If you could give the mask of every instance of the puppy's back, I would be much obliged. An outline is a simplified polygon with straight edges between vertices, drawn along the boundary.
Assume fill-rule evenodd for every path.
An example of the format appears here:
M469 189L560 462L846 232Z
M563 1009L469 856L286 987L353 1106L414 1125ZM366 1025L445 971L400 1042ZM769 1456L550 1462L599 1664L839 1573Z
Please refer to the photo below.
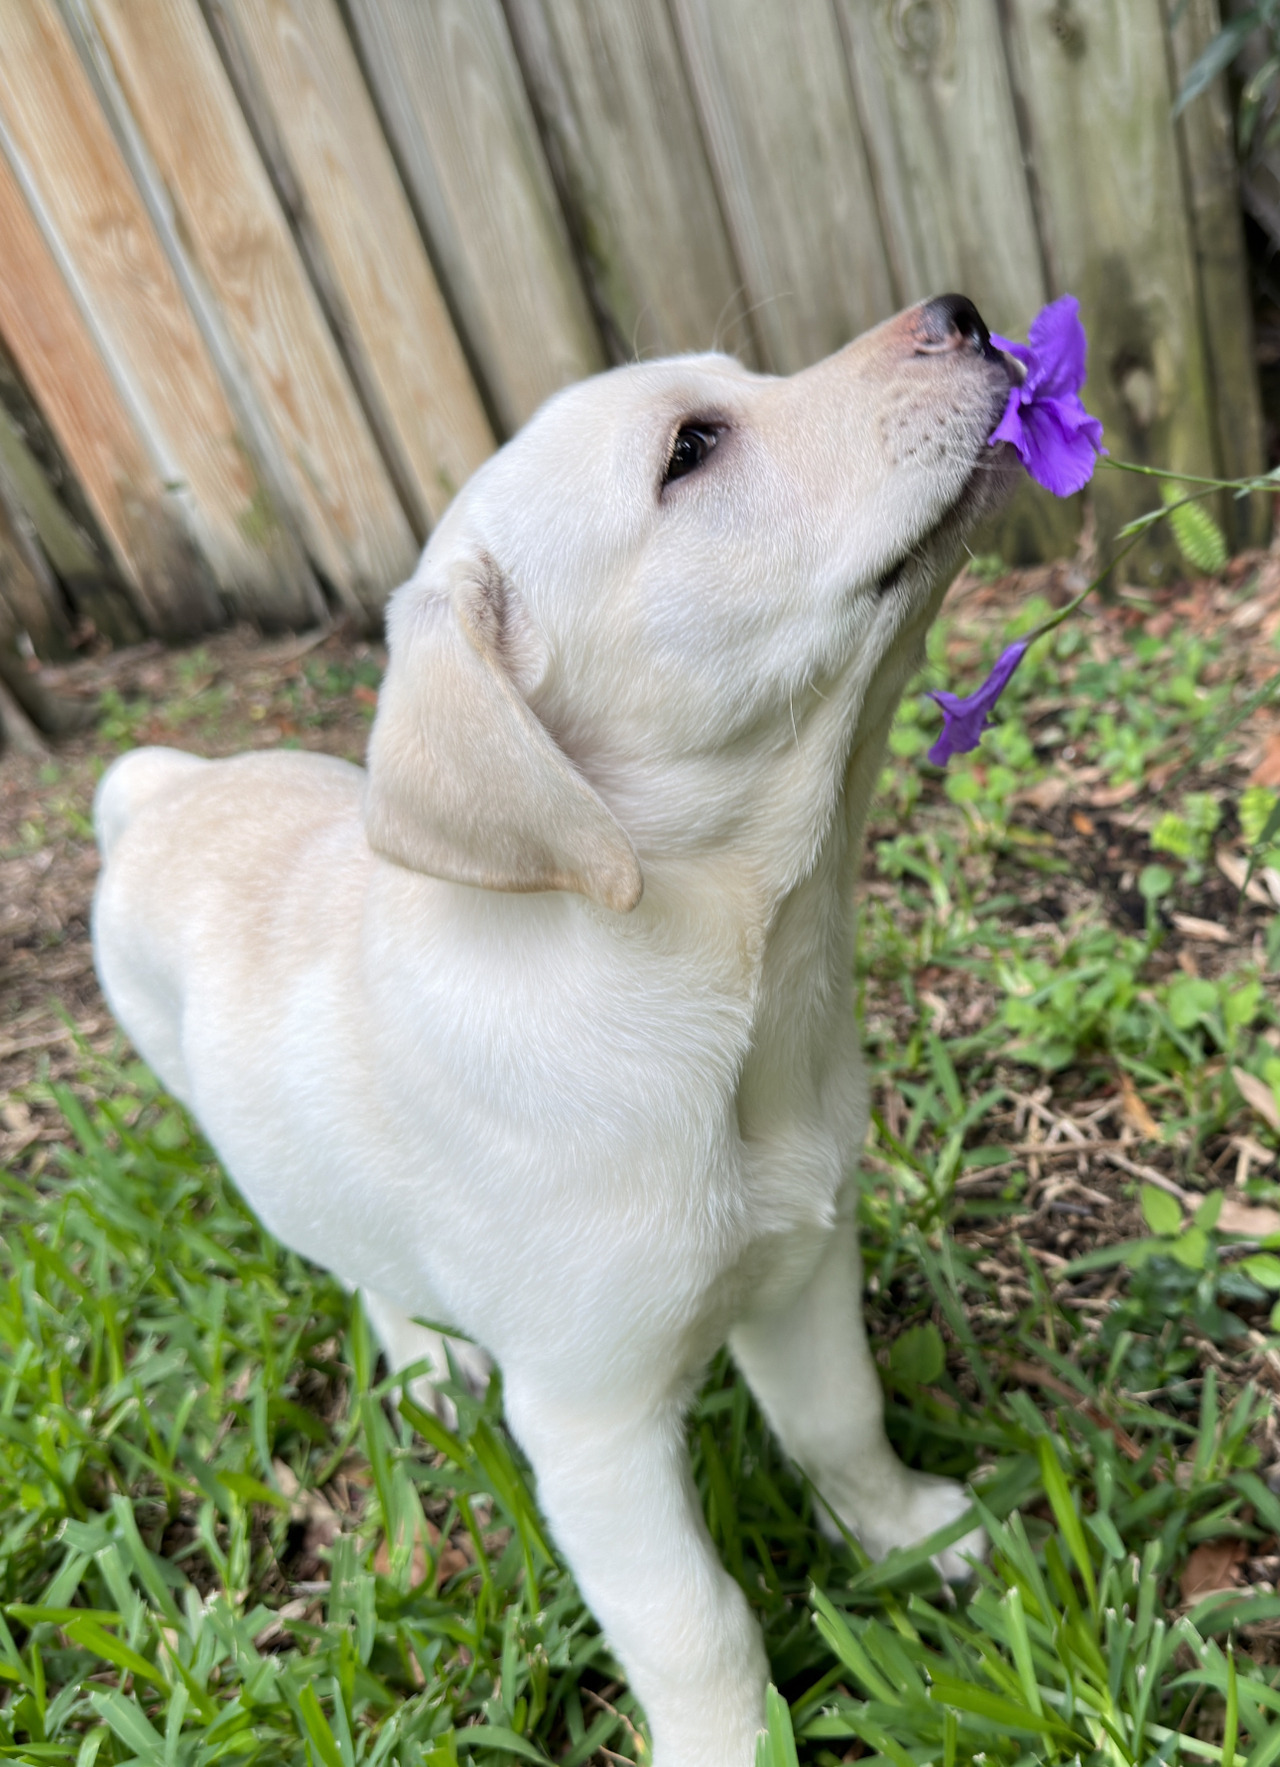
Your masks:
M93 810L95 835L104 864L109 858L113 847L141 809L170 786L194 772L208 767L210 763L184 752L161 747L145 747L122 754L108 769L95 791Z
M212 762L160 747L130 752L112 765L95 794L95 823L103 860L93 911L94 956L105 996L137 1048L176 1096L195 1102L187 1071L188 1038L207 1033L224 1018L273 1017L265 998L271 987L307 970L317 954L333 950L360 920L356 903L366 869L372 864L359 821L361 770L332 757L288 751L265 752Z

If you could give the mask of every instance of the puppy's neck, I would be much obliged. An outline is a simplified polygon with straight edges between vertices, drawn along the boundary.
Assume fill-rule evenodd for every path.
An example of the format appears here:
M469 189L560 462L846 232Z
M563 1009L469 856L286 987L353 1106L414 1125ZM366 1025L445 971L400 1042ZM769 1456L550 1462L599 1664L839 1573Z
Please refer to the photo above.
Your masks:
M851 723L833 685L828 692L815 690L804 705L797 695L795 735L731 826L696 851L645 852L645 896L638 911L618 930L684 953L690 962L708 964L707 986L736 998L752 1020L778 1009L765 998L779 991L796 1005L807 999L829 1000L833 985L847 1002L853 950L854 895L864 827L898 696L874 706L874 716Z

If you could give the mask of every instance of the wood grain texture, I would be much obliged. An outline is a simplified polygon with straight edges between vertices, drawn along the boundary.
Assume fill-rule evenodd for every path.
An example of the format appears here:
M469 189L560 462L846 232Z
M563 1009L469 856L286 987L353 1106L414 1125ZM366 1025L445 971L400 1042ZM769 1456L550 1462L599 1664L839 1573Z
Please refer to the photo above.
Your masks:
M195 0L93 0L92 12L136 121L175 206L179 228L210 292L292 474L291 503L302 522L307 549L349 613L366 623L376 621L387 594L410 570L418 548L372 438L239 107Z
M1184 200L1173 122L1164 26L1159 0L1102 0L1050 10L1039 0L1009 0L1010 51L1018 88L1023 96L1052 291L1077 294L1090 343L1086 404L1104 421L1107 447L1119 457L1198 474L1216 470L1209 366L1201 329L1194 246ZM1092 481L1103 557L1122 523L1155 503L1149 481L1101 469ZM1171 540L1162 534L1127 560L1124 570L1157 580L1177 567Z
M212 362L62 20L50 0L0 0L0 106L7 134L34 190L39 213L64 254L64 270L165 483L186 509L187 526L231 610L244 616L287 623L305 609L292 561L272 538L277 529L261 518L269 500L250 460ZM216 603L207 608L208 625L223 617Z
M1253 326L1235 150L1232 105L1225 79L1220 79L1183 111L1178 123L1186 198L1198 271L1205 341L1211 370L1218 460L1224 476L1240 477L1265 471L1263 424L1253 343ZM1180 88L1192 64L1221 26L1219 0L1186 0L1175 25L1166 0L1165 19L1171 48L1174 89ZM1227 497L1222 510L1234 545L1265 544L1270 518L1267 499L1256 497L1244 503Z
M713 0L674 0L673 13L765 366L789 373L835 350L898 306L837 23L828 0L796 0L784 10L772 0L739 0L731 9Z
M491 431L334 0L208 0L228 14L254 63L258 86L270 108L305 220L322 242L348 329L422 505L433 522L462 483L494 448Z
M599 311L607 316L613 353L624 359L724 347L751 361L758 359L742 278L726 231L691 92L665 0L614 0L606 7L589 0L507 0L507 13L533 100L562 176L562 198L571 216Z
M553 391L605 365L600 340L580 279L499 0L347 0L359 51L457 321L481 374L496 421L510 435Z
M1046 299L1045 279L995 0L918 0L913 6L869 4L864 0L836 0L869 152L883 202L888 249L898 269L904 303L956 288L971 296L993 328L1006 333L1025 325Z
M998 0L917 0L911 5L867 4L867 0L835 0L882 212L886 249L904 302L955 289L970 295L993 330L1022 338L1048 294L1032 196L1024 168L1016 105L1001 33ZM1080 498L1061 502L1031 484L1021 487L1005 514L978 538L980 545L1018 563L1071 551L1081 518Z
M181 513L164 484L67 285L4 153L0 157L0 335L40 405L113 553L116 567L137 611L140 629L171 637L189 636L206 628L213 587L206 567L192 545Z

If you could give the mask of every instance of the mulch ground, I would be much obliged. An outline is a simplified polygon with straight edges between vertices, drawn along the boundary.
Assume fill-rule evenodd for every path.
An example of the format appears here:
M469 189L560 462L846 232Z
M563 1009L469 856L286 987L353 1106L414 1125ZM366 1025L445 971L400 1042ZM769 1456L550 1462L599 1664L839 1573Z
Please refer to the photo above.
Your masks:
M124 733L135 743L158 743L213 757L288 743L362 761L384 652L340 635L266 642L247 629L235 629L180 652L149 644L42 670L44 684L64 699L109 707L97 727L33 754L10 748L0 758L0 1164L14 1159L34 1141L58 1139L65 1131L53 1105L13 1096L35 1078L74 1081L83 1064L77 1040L102 1053L121 1045L94 976L89 928L91 899L98 868L90 821L93 790L101 773L121 748Z

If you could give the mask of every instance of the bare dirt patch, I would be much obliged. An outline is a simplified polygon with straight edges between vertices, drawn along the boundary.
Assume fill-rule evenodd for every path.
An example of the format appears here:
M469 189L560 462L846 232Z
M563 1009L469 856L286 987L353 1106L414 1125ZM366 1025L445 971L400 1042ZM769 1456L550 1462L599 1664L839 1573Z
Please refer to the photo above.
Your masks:
M284 745L319 750L362 761L385 653L380 648L336 634L270 642L237 628L184 651L148 644L41 671L45 684L62 698L94 707L95 725L37 754L9 749L0 760L0 1162L11 1159L33 1142L66 1134L52 1107L13 1095L33 1078L72 1079L83 1064L77 1040L100 1052L120 1045L94 975L89 933L90 904L98 869L90 819L94 787L108 764L128 746L155 742L211 757Z

